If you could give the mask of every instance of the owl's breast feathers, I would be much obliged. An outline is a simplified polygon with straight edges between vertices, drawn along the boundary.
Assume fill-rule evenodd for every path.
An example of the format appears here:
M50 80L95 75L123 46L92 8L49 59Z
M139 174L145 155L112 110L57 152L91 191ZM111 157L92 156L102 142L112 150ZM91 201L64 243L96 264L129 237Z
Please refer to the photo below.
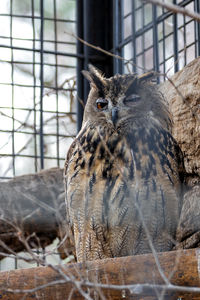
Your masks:
M143 127L133 130L126 134L122 134L111 129L89 127L85 126L79 134L69 150L65 168L66 196L67 208L71 226L74 233L77 256L79 261L86 259L90 260L107 257L129 255L150 252L149 244L143 223L144 221L157 251L169 250L172 246L170 235L174 238L175 230L178 221L180 201L179 200L180 184L177 159L177 146L170 133L157 126L152 126L148 128ZM138 209L142 214L142 221Z

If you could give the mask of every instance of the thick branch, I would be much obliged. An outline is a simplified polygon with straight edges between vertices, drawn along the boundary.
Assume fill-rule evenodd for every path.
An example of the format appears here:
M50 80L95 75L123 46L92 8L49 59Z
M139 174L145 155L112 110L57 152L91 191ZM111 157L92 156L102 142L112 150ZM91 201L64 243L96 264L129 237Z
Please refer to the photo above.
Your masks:
M173 121L173 136L177 141L183 153L186 172L194 177L195 175L200 176L200 151L199 146L200 134L199 136L200 128L200 76L199 78L200 70L200 57L190 63L170 78L170 81L167 81L160 86L160 89L163 94L168 102L170 111L172 115Z
M186 171L185 181L187 185L185 191L179 224L177 231L177 240L179 243L176 248L190 248L199 247L200 243L200 210L199 206L200 192L200 120L200 112L200 57L190 63L180 71L173 75L170 80L161 85L160 89L168 102L173 120L173 136L177 141L183 153L184 163Z
M199 268L199 249L195 250L175 251L164 253L158 253L158 257L162 269L166 277L170 278L170 284L165 284L158 269L152 254L93 261L82 264L73 264L62 266L39 267L37 268L17 270L0 273L0 298L6 300L6 299L15 300L22 299L25 294L27 299L31 299L35 298L52 300L57 299L82 299L81 292L89 297L84 299L99 299L97 295L100 292L100 299L146 299L150 300L159 299L159 295L163 294L165 299L177 299L182 296L185 299L200 299Z
M63 222L63 217L65 218L64 188L63 183L63 170L58 168L53 168L36 174L26 175L17 177L7 182L0 182L0 237L1 243L0 248L0 252L10 252L3 247L3 243L17 252L24 249L23 244L19 241L19 237L21 230L27 237L34 233L39 237L42 248L43 247L52 242L59 234L59 227ZM38 246L36 240L32 239L32 247Z

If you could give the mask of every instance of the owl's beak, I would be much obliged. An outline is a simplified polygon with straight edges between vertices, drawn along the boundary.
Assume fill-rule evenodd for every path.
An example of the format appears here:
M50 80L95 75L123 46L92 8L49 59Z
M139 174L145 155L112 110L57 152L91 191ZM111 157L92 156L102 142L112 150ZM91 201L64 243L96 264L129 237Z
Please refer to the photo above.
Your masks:
M114 107L113 109L112 107L112 120L114 127L116 125L118 118L118 108Z

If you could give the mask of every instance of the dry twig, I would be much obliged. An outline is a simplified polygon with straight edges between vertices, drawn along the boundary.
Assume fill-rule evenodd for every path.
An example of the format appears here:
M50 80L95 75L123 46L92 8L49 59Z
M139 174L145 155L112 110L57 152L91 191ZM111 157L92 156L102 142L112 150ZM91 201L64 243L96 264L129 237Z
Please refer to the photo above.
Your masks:
M143 2L148 3L149 3L160 6L167 9L168 10L174 13L178 13L189 17L199 22L200 22L200 14L184 8L179 6L179 5L172 4L160 1L161 0L143 0Z

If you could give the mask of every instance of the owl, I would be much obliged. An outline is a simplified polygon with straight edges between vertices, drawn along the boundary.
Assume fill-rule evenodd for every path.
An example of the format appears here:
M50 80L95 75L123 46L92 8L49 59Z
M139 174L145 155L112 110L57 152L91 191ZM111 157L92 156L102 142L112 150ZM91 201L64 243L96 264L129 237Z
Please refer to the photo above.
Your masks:
M152 248L156 251L167 251L172 249L180 213L181 201L181 182L179 174L181 163L181 153L171 134L171 122L170 115L162 97L157 88L151 81L151 72L139 77L134 74L118 75L107 79L95 66L89 65L89 71L83 71L84 76L89 80L91 88L85 108L82 127L76 138L69 149L65 163L64 174L67 214L67 221L74 240L77 261L82 262L86 260L92 260L140 254L151 252Z

